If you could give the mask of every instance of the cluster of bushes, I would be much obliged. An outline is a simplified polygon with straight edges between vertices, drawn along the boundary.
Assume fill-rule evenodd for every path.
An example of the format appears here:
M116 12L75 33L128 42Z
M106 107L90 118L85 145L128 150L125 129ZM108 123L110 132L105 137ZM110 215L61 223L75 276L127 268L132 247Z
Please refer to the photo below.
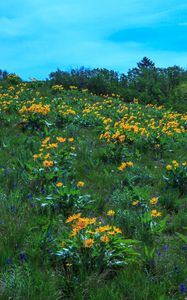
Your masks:
M86 88L90 91L96 94L106 94L111 95L114 93L123 97L126 101L130 101L134 98L138 98L143 103L153 103L171 105L180 110L187 100L187 71L178 66L176 66L165 68L157 68L153 62L145 56L137 65L136 67L129 70L127 74L120 74L112 70L108 70L103 68L89 69L82 67L79 69L73 69L70 71L63 71L59 69L55 72L49 73L49 78L52 84L61 84L66 88L73 85L77 86L81 90ZM175 103L177 98L177 104Z
M5 70L1 70L0 68L0 80L1 86L2 84L5 88L8 85L15 85L21 83L22 81L21 77L13 73L9 73Z

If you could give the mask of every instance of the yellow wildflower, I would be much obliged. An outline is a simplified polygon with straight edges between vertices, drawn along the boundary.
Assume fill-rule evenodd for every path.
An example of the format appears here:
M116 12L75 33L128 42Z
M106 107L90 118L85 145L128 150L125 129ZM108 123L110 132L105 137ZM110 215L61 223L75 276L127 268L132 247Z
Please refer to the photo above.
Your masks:
M50 157L50 153L48 153L43 157L46 159L48 159Z
M57 181L56 186L59 187L63 186L63 183L62 182L58 182Z
M84 243L84 247L89 248L93 246L94 242L94 240L90 238L91 239L88 239L84 240L83 245Z
M55 162L46 160L44 161L43 162L43 166L46 167L50 167L54 165L54 163Z
M125 135L121 135L120 137L119 135L119 139L122 143L124 141L126 136Z
M161 212L159 212L155 209L151 211L151 215L153 218L156 217L160 217L161 216Z
M115 211L113 210L109 210L107 213L107 215L111 217L115 215Z
M133 162L130 161L126 163L128 165L126 166L132 167L133 166Z
M152 197L150 200L150 204L154 205L157 204L158 200L158 198L156 197Z
M118 168L118 170L123 171L126 167L127 165L124 161Z
M172 170L172 166L171 165L167 165L166 168L167 171L171 171Z
M66 141L66 138L60 137L58 137L56 138L58 142L63 143Z
M101 241L105 243L109 242L110 239L109 238L107 235L103 235L100 239Z
M77 184L77 187L84 187L85 183L83 181L79 181Z
M134 200L132 203L133 206L137 206L140 202L139 200Z
M41 157L41 154L34 154L33 156L34 160L35 160L40 157Z
M68 218L66 221L66 223L69 223L75 220L80 218L81 217L81 213L76 213L78 214L75 214L69 217Z
M175 160L173 160L172 163L175 168L177 168L179 165L179 163Z
M114 226L113 228L116 234L117 233L122 233L122 230L119 228Z

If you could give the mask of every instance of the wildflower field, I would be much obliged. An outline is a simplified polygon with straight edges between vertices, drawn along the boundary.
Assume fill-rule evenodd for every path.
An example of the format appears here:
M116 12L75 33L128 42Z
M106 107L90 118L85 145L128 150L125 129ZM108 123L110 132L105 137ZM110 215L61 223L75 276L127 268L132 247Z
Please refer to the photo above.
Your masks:
M72 86L66 90L60 85L47 85L41 82L12 83L11 79L8 85L0 87L0 277L0 299L17 299L50 300L67 299L116 300L120 299L139 300L185 299L187 293L187 114L167 109L163 106L150 104L144 105L138 103L138 98L128 103L118 95L106 96L98 96Z

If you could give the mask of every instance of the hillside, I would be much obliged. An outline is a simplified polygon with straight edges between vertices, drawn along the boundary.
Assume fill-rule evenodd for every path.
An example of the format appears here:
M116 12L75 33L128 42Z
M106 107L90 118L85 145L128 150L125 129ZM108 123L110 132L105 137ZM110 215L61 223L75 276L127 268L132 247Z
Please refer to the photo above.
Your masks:
M36 81L15 83L0 87L0 241L0 299L89 299L93 300L100 299L143 299L183 299L187 294L187 145L187 113L176 111L157 104L140 104L137 99L127 103L121 96L113 94L109 96L96 96L85 89L79 90L74 86L64 90L63 85L43 85ZM179 88L186 94L186 85Z

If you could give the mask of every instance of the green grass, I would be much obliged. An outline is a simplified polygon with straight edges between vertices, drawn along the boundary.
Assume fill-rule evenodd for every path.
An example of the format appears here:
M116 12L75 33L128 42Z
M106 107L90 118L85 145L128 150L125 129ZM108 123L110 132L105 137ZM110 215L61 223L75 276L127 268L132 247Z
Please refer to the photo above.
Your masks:
M32 127L24 128L20 126L21 118L16 109L11 112L0 110L1 125L0 134L0 282L0 299L39 299L43 300L74 299L106 300L111 299L148 300L183 299L187 294L180 291L180 284L187 285L187 245L177 237L176 232L186 234L187 222L187 194L181 193L178 187L167 186L164 181L165 167L171 160L186 161L186 135L177 142L165 144L163 150L158 151L139 141L122 146L113 146L98 138L103 128L101 122L90 117L85 121L80 112L85 103L69 100L73 98L80 99L81 97L90 104L104 100L97 97L75 91L65 91L58 96L80 113L80 120L57 120L55 113L45 119L52 125L41 126L38 131ZM32 155L38 153L41 141L48 135L53 137L66 135L75 139L73 154L68 160L67 175L64 171L62 181L72 185L79 181L85 182L85 187L80 191L84 195L90 195L93 202L81 210L84 215L96 216L102 220L106 220L106 212L112 208L116 213L113 220L114 224L122 229L126 238L141 241L135 249L139 254L138 262L121 267L117 266L112 267L108 266L102 272L98 272L97 268L84 272L85 267L83 262L78 271L71 271L65 272L62 261L50 253L54 250L54 245L66 229L65 219L71 214L76 213L76 206L66 211L57 207L42 208L34 199L43 195L40 186L36 184L38 179L33 180L28 166L33 164ZM162 230L152 231L141 218L143 208L133 207L132 200L138 200L145 205L154 195L159 197L159 208L162 212L162 220L166 220ZM122 160L133 161L134 167L122 172L117 170ZM46 92L48 102L52 103L51 92L49 88ZM23 103L29 94L26 90L24 95L18 96ZM44 187L51 194L51 183L45 183ZM30 88L30 93L34 97L36 91ZM114 119L118 120L120 116L113 114ZM106 117L110 116L110 109L106 112ZM119 101L114 99L116 107Z

